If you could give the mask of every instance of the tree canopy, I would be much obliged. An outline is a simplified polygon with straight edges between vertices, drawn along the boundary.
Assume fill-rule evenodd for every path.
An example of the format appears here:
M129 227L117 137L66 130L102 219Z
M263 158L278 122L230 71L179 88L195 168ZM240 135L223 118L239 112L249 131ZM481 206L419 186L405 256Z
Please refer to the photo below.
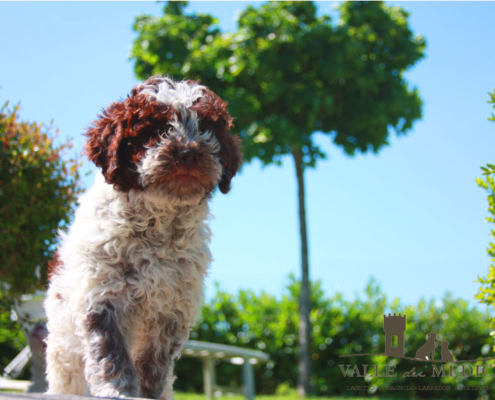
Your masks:
M425 42L423 38L415 36L408 25L408 13L398 7L391 7L379 2L344 2L339 6L340 20L336 25L328 15L318 16L316 6L311 2L269 2L257 8L249 6L239 15L237 32L222 34L217 25L218 21L209 14L184 14L185 2L170 2L164 8L164 16L142 15L135 20L134 29L138 34L132 49L136 75L142 79L154 74L164 74L179 78L199 79L228 101L231 114L235 117L236 129L243 138L246 161L257 157L265 164L280 163L283 155L290 154L294 148L302 149L304 166L315 166L318 159L326 156L314 142L311 134L318 131L329 135L334 143L348 154L374 152L388 144L389 128L403 135L421 115L421 100L416 88L411 89L403 76L404 71L423 57Z
M71 146L70 142L55 146L51 127L47 127L42 124L21 121L19 117L19 105L10 109L6 103L0 110L0 282L2 291L11 297L40 288L46 283L48 262L52 257L56 241L57 228L69 222L72 206L81 190L78 171L79 162L74 159L67 160L62 157Z

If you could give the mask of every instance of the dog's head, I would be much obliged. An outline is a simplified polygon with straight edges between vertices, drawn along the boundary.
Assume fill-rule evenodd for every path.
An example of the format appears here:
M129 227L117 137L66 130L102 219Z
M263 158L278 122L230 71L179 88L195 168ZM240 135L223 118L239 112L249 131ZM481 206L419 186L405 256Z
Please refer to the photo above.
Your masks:
M107 183L122 191L138 190L177 204L196 204L209 195L217 185L222 193L230 191L230 183L241 163L240 139L230 133L232 119L226 109L226 104L208 88L194 81L176 82L166 77L152 77L142 84L135 86L125 100L112 103L93 123L86 133L88 140L85 146L86 155L101 169Z

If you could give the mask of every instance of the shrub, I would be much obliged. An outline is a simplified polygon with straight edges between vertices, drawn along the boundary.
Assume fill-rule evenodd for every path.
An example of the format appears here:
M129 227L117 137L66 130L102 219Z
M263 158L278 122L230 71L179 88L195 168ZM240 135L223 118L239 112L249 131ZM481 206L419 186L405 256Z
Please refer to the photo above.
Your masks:
M51 133L53 129L42 124L21 121L19 117L19 106L10 108L7 103L0 110L0 351L0 369L25 345L18 323L11 318L11 307L13 299L24 293L32 292L45 286L47 279L47 266L55 247L57 229L68 223L73 205L81 190L78 171L79 163L75 158L67 160L63 156L71 146L71 141L57 146L54 142L58 132Z
M316 395L327 396L351 394L345 388L349 385L425 385L492 385L490 378L433 378L429 376L420 380L413 378L402 378L401 373L395 378L374 378L370 381L360 378L344 378L338 364L379 364L381 369L386 364L395 364L397 371L405 372L413 368L428 368L431 372L431 366L412 361L382 356L339 358L340 355L360 353L384 353L385 345L383 326L383 314L391 312L407 314L407 328L405 337L407 357L415 357L416 350L424 344L428 332L437 332L437 341L446 340L456 359L461 360L490 357L492 340L487 322L491 315L469 306L468 302L454 297L447 293L440 301L423 299L416 305L403 305L399 299L388 300L375 280L370 280L361 297L349 302L339 293L329 297L322 291L320 282L312 282L311 289L313 338L312 347L313 371L311 382ZM292 275L288 284L280 298L263 292L258 295L249 290L233 294L223 291L217 286L215 296L202 307L202 315L191 334L191 339L233 345L263 351L271 356L269 363L255 366L257 393L271 394L297 387L298 331L297 305L300 285ZM178 363L176 389L183 391L202 391L202 374L191 374L190 370L201 370L199 360L183 357ZM239 367L222 361L217 367L217 379L220 386L239 385L241 372ZM408 391L408 396L455 398L458 392L426 391ZM478 398L478 391L463 392L463 398ZM440 359L440 348L437 344L437 359ZM366 395L365 392L353 392L352 395Z

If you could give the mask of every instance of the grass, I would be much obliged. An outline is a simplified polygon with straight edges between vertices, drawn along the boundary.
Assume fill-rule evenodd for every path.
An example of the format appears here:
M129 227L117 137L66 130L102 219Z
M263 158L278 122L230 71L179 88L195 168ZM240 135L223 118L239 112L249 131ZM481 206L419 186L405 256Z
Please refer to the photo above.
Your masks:
M298 398L296 394L289 394L287 395L260 395L256 396L255 400L297 400ZM205 400L205 396L203 394L191 393L179 393L175 392L174 395L174 400ZM313 400L369 400L370 397L314 397ZM219 397L215 397L216 400L245 400L244 396L238 395L224 395ZM374 398L378 398L382 400L399 400L398 398L394 398L377 396Z
M298 400L297 394L290 394L286 395L259 395L255 397L255 400ZM174 400L205 400L204 394L192 393L186 393L174 392ZM369 400L369 397L312 397L311 400ZM245 397L241 395L223 395L219 397L215 397L215 400L245 400ZM19 394L24 392L21 391L0 389L0 393L15 393ZM398 398L382 397L376 396L381 400L401 400Z

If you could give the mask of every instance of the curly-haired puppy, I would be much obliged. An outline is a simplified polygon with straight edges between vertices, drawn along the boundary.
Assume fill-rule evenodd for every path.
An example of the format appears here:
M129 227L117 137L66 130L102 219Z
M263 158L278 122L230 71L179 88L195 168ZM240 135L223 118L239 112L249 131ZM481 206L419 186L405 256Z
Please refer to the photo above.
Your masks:
M154 77L136 86L125 100L112 103L93 123L86 133L88 139L85 148L88 157L102 170L91 190L82 197L69 232L61 235L61 244L51 265L51 278L45 305L48 318L47 362L48 394L88 394L103 397L135 396L168 399L172 398L173 367L199 311L205 274L211 261L208 201L217 184L221 192L227 193L241 162L240 140L230 134L232 119L227 112L225 103L206 87L193 81L177 82L165 77Z

